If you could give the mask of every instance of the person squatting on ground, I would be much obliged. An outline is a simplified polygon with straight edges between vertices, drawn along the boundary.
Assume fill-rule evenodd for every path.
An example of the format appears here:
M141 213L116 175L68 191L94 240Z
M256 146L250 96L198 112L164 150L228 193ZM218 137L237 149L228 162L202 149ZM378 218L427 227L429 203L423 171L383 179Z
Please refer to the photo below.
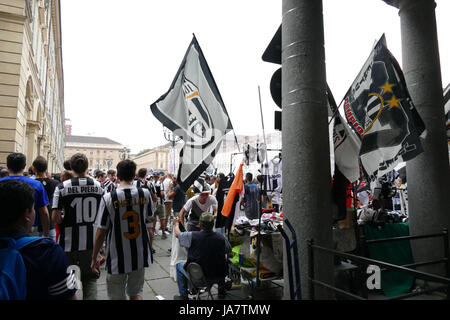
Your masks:
M49 203L48 197L43 186L40 182L35 180L28 177L23 176L24 170L26 166L26 156L21 153L10 153L7 158L7 164L8 170L10 175L1 179L0 181L8 179L16 180L25 182L34 188L35 192L34 199L34 207L36 214L32 232L38 235L38 231L37 230L39 224L42 229L42 236L49 236L49 213L47 207Z
M34 201L35 190L25 182L12 179L0 181L0 230L0 248L4 249L9 241L19 246L21 242L25 242L19 250L26 270L25 283L25 296L16 296L8 291L9 298L16 300L25 298L29 300L50 300L71 299L76 300L76 278L74 273L69 267L69 262L62 248L51 239L46 237L38 237L30 238L28 235L35 220ZM0 300L4 299L5 293L0 289ZM24 279L15 279L19 281ZM3 265L1 260L0 265Z
M107 244L107 292L110 300L126 300L126 293L133 300L142 300L145 268L152 264L152 256L150 245L149 229L152 225L151 219L153 206L150 191L133 185L137 165L131 160L123 160L117 164L117 173L120 183L120 187L104 195L98 213L95 226L97 227L94 248L92 255L91 268L94 273L99 273L100 263L96 257L108 233Z
M81 273L81 280L83 287L83 300L96 300L97 294L97 288L96 281L98 276L91 271L91 259L93 247L94 233L94 223L104 191L99 182L87 176L89 162L85 154L77 153L71 157L71 166L74 176L74 178L65 181L58 185L54 193L52 209L52 216L53 222L59 224L59 237L58 242L64 250L71 264L79 266Z
M211 283L217 283L219 287L219 298L224 298L226 293L225 286L225 279L228 268L225 255L231 250L230 242L222 235L213 231L214 223L214 216L208 212L203 212L200 216L199 220L200 224L200 231L184 232L180 232L179 221L178 217L174 219L174 229L175 235L179 240L181 246L187 248L187 259L186 263L178 263L176 267L177 273L177 282L179 289L180 296L175 296L174 299L188 299L188 282L189 276L186 269L189 264L193 262L198 263L201 267L207 281Z
M193 197L188 200L181 210L179 215L180 219L180 222L187 231L196 231L200 230L199 221L200 215L204 212L208 212L212 207L214 214L215 218L217 214L217 207L218 203L216 198L210 194L211 192L210 186L206 182L201 186L200 194ZM188 215L186 223L185 218L186 212Z

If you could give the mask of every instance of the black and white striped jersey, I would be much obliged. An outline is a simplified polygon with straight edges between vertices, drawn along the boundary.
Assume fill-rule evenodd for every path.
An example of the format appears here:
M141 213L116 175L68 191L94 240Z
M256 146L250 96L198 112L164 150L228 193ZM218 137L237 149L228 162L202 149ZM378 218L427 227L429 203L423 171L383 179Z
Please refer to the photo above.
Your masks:
M152 260L152 255L150 247L148 228L152 226L151 220L153 203L148 189L138 188L134 186L130 187L120 187L104 195L101 202L96 220L95 227L102 229L107 230L107 269L109 274L122 274L148 267Z
M104 188L106 192L111 192L112 190L116 189L116 181L113 181L108 178L106 178L103 182L103 188Z
M66 252L81 251L93 249L94 231L94 226L95 220L104 190L99 182L89 177L84 178L72 178L61 183L56 187L53 198L52 209L64 210L63 222L59 225L60 229L60 233L58 242L64 250Z

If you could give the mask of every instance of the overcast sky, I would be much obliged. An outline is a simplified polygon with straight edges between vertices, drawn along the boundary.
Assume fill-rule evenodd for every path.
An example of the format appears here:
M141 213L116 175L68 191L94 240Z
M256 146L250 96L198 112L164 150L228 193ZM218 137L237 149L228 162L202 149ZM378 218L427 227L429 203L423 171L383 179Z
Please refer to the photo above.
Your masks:
M261 134L262 130L259 108L258 84L261 88L262 104L266 132L273 131L273 115L275 110L279 110L270 96L269 85L273 73L280 66L261 61L262 54L281 23L282 0L170 0L80 0L74 1L62 0L62 47L63 57L66 118L71 118L74 135L91 135L107 137L130 147L133 153L165 143L161 124L152 114L149 106L169 89L194 32L197 38L218 86L236 133L252 135ZM327 81L337 102L341 100L369 55L375 41L385 32L388 47L401 65L400 20L397 9L386 4L381 0L323 0ZM443 87L450 83L450 0L435 0Z

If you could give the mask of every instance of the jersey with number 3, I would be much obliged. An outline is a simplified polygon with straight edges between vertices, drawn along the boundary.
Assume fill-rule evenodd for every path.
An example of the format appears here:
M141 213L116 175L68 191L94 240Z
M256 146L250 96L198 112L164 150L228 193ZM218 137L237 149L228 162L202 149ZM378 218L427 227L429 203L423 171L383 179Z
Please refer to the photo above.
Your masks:
M152 226L151 218L152 214L152 201L150 193L148 189L132 187L120 187L104 195L100 206L95 225L98 229L103 229L107 231L107 255L106 266L109 274L122 274L148 267L152 260L149 237L148 228Z
M94 224L104 190L99 182L91 178L88 177L84 178L73 178L65 181L57 186L54 192L52 209L63 210L63 221L59 226L60 230L59 243L65 252L69 252L89 250L93 249L94 233Z

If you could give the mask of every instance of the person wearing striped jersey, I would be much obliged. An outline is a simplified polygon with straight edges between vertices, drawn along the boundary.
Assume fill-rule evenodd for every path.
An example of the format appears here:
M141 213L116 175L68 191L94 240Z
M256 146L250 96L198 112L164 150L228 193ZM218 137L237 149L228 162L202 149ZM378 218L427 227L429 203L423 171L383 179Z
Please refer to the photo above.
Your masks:
M59 184L56 188L53 196L52 213L52 219L55 224L59 224L59 232L58 242L65 252L70 264L79 266L81 273L81 280L83 288L83 300L96 300L97 296L96 274L92 273L90 266L94 237L94 224L96 216L104 190L99 182L87 176L89 162L86 156L80 152L71 156L71 166L74 177Z
M116 171L113 169L111 169L107 171L107 177L103 182L103 188L104 188L106 192L110 192L115 189L117 188Z
M151 218L153 205L149 189L139 188L133 185L137 165L131 160L123 160L117 164L117 170L120 186L111 192L104 194L98 213L95 225L97 229L91 263L91 268L94 273L99 273L100 264L97 255L105 239L107 244L107 294L111 300L126 300L126 294L132 300L142 300L145 268L152 264L152 252L150 246L150 239L149 230L152 226Z
M134 186L139 188L140 187L146 189L148 189L152 198L153 204L152 212L155 212L157 200L158 200L155 187L154 187L152 182L146 180L147 170L148 169L142 168L138 170L138 176L136 180L134 182ZM153 249L152 245L153 241L153 231L154 233L153 227L150 232L150 244L152 253L153 253L157 252Z

